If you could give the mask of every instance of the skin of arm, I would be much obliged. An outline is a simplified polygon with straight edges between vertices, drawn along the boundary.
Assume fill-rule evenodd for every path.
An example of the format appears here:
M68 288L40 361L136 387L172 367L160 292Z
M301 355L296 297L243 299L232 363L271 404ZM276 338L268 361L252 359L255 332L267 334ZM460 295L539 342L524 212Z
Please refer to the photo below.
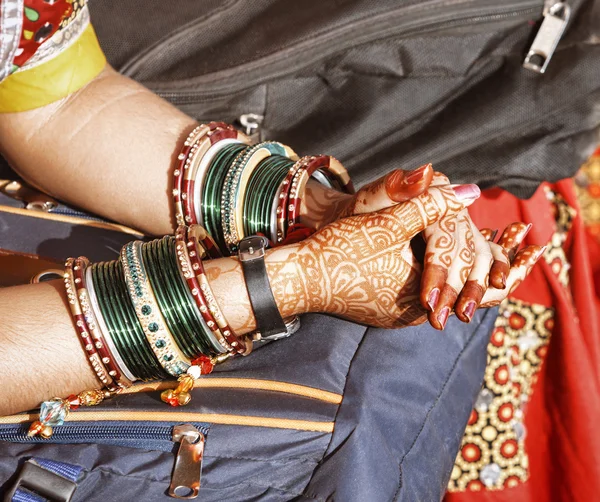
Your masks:
M67 302L63 282L59 280L39 284L0 288L0 388L0 416L10 414L37 407L42 401L55 396L65 396L100 387L78 340ZM256 325L245 286L242 270L237 258L224 258L205 262L205 269L210 281L213 292L230 326L240 335L252 331ZM295 267L289 267L287 276L279 275L282 263L289 262L289 255L296 251L297 246L293 245L269 251L265 259L270 282L278 285L274 290L276 302L284 318L301 312L285 299L285 291L298 281Z

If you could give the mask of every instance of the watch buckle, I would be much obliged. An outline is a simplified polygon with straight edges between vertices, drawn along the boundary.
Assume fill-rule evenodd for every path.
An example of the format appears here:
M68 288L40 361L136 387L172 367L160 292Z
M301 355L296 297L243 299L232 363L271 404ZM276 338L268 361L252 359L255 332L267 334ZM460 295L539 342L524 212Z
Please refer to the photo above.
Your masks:
M246 237L239 242L238 247L238 255L240 260L245 262L263 258L265 254L265 250L269 244L267 237L256 235L252 236Z

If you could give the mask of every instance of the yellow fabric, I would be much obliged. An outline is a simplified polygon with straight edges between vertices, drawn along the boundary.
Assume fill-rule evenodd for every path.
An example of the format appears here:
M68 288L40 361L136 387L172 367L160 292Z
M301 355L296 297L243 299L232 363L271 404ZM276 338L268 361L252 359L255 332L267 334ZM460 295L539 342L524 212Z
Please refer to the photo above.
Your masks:
M21 112L41 107L63 98L79 90L97 76L105 66L106 60L97 40L93 27L89 25L84 31L78 40L54 58L33 68L12 74L0 83L0 113Z

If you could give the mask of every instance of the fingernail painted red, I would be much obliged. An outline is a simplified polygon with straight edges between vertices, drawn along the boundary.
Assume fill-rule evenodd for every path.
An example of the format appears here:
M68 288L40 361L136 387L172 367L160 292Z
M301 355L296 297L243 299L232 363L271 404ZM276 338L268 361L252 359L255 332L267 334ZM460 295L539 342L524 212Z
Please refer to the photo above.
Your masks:
M498 234L499 230L497 229L493 231L491 237L490 236L490 241L495 242L495 240Z
M501 276L501 283L504 289L505 287L506 289L506 285L507 277L505 273L502 273Z
M433 311L434 311L437 306L439 300L440 294L440 290L437 288L433 288L430 293L429 293L427 302L432 312Z
M468 202L473 201L479 198L481 194L481 192L478 186L474 184L467 184L465 185L456 185L452 187L455 193L457 199L462 202Z
M416 169L405 176L404 182L408 184L415 184L419 182L424 179L426 171L432 164L427 164Z
M440 312L437 317L437 319L440 324L442 329L444 329L449 316L450 311L450 307L444 307Z
M476 302L472 300L468 302L467 303L464 309L463 314L467 317L469 321L471 321L475 312L476 308Z
M522 240L524 240L526 236L527 236L530 231L532 227L532 225L531 223L527 225L523 233Z

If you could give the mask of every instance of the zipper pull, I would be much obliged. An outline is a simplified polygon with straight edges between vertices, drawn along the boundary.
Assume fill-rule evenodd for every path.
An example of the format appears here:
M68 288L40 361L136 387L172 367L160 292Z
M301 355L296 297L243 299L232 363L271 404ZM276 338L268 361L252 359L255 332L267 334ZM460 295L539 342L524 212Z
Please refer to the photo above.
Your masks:
M202 464L205 440L205 436L192 425L188 424L184 424L173 427L173 441L181 443L177 454L169 488L169 495L174 498L183 499L192 499L197 497L199 493Z
M530 49L523 63L523 67L538 73L544 73L568 24L571 12L570 6L564 2L557 2L548 9L543 21Z
M259 141L260 137L260 127L264 119L264 115L252 113L242 114L238 119L241 125L244 129L245 134L250 137L251 140L255 142Z

